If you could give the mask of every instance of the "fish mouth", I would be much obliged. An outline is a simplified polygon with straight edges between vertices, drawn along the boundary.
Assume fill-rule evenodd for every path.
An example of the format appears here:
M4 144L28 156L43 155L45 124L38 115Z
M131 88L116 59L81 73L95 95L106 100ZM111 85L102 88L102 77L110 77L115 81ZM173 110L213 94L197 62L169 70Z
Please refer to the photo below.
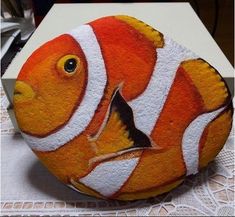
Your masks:
M34 91L30 85L22 81L16 81L14 92L14 96L13 97L14 99L14 103L23 102L29 101L33 99L35 96L36 95Z
M108 124L110 120L110 118L114 112L117 113L121 122L124 126L127 133L130 140L133 141L133 145L128 148L122 150L124 150L132 148L147 148L152 147L152 142L148 136L144 133L138 129L136 128L134 120L134 114L131 107L128 104L122 95L121 96L120 88L117 88L114 92L112 98L106 117L99 131L95 136L90 139L95 140L96 140Z

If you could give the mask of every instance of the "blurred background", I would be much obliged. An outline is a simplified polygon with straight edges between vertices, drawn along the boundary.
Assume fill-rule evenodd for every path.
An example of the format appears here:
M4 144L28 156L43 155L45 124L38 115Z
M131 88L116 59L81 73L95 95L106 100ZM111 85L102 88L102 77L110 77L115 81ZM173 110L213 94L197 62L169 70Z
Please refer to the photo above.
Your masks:
M53 5L55 3L105 3L114 2L118 3L137 2L189 2L201 20L233 66L234 66L234 0L180 0L162 1L164 0L146 1L141 0L133 1L121 1L116 0L112 1L108 0L90 0L86 1L72 0L1 0L1 67L1 73L2 75L9 64L14 57L21 49L27 41L33 32Z

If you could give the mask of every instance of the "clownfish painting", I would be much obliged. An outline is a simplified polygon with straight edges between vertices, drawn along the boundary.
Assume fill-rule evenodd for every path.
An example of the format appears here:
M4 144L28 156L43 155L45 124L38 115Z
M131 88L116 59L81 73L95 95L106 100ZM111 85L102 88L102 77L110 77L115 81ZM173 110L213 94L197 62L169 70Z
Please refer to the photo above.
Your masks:
M31 54L20 71L16 83L14 93L14 109L17 121L25 140L44 165L61 181L79 192L100 198L123 200L132 200L148 198L167 192L181 184L188 175L195 174L213 160L222 148L231 130L233 110L230 94L225 82L216 70L212 66L192 52L138 19L124 15L118 15L101 18L81 26L44 44Z

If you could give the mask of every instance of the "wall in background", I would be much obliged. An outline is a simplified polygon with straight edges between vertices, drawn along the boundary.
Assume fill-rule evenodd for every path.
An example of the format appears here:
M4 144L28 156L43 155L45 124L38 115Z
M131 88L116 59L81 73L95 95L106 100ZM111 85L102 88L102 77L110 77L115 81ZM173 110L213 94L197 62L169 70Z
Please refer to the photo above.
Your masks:
M223 51L226 56L232 65L234 66L234 0L197 0L199 9L199 14L200 18L219 46ZM216 14L217 16L216 20L215 18ZM217 5L217 10L216 7L216 3ZM213 31L214 28L214 33Z
M234 0L171 0L167 1L161 0L151 0L147 1L139 0L128 1L112 0L114 1L106 0L33 0L35 16L36 25L38 25L43 18L54 3L66 3L70 2L79 3L77 2L84 3L90 3L95 2L93 3L104 2L189 2L196 12L208 30L212 35L232 65L234 66Z

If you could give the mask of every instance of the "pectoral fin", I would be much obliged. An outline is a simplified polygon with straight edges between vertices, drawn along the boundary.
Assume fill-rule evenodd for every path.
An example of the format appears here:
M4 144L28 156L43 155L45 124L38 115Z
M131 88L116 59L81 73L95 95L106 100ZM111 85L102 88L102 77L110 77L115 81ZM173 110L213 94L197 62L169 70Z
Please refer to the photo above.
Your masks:
M143 133L135 127L133 113L130 107L121 95L118 89L114 95L111 104L108 117L105 125L100 132L96 138L97 139L93 139L93 144L97 152L97 155L102 155L110 153L114 153L123 150L133 148L147 147L151 147L151 143L148 137Z

